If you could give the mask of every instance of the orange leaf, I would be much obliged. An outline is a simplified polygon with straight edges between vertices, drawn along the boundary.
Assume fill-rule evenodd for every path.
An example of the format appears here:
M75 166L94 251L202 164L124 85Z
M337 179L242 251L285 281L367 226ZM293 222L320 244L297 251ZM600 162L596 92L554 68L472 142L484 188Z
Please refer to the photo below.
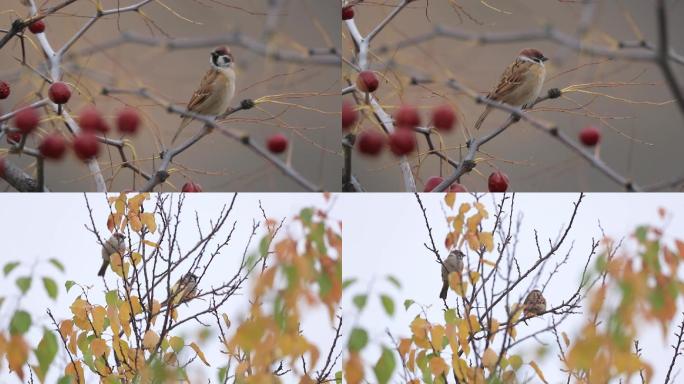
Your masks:
M533 361L532 360L529 364L535 371L537 375L542 382L546 384L548 384L548 383L545 378L542 371L538 365Z

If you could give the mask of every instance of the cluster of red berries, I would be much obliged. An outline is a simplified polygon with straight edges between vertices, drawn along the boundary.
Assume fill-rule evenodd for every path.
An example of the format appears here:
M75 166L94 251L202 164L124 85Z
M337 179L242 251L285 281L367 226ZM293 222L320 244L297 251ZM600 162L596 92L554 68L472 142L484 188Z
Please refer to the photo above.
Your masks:
M109 126L99 111L92 107L86 107L80 113L78 119L81 130L73 139L72 146L77 157L85 162L98 156L100 149L100 143L95 134L106 134L109 130ZM19 143L24 137L33 133L40 123L41 117L38 109L29 106L18 110L13 117L13 125L17 130L8 133L7 138L8 143L13 144ZM59 132L52 132L44 136L41 140L38 148L42 156L48 159L58 160L63 158L67 150L67 141ZM126 106L118 112L116 118L116 126L119 133L126 135L131 135L137 132L141 122L141 118L137 110ZM53 103L60 105L66 104L71 97L71 89L66 83L56 82L49 87L48 96ZM7 97L9 93L9 85L0 81L0 98Z

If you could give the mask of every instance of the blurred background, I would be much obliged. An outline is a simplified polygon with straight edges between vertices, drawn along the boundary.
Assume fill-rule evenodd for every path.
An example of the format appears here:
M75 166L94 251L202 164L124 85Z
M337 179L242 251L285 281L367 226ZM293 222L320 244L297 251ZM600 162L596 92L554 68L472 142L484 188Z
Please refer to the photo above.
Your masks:
M418 105L421 109L423 123L428 121L432 107L447 102L460 111L461 123L458 130L442 137L446 155L456 160L467 151L460 148L466 143L465 127L478 136L491 132L507 118L502 112L491 113L478 133L473 132L473 125L484 108L446 86L445 82L452 77L466 86L484 94L496 85L502 72L515 58L522 48L535 47L548 56L546 89L588 83L601 83L605 86L565 94L563 98L545 102L536 106L532 116L557 123L561 130L574 138L588 125L596 126L601 132L600 157L619 173L645 188L684 177L680 144L684 139L684 121L658 67L654 64L585 56L553 42L538 40L493 44L439 37L397 50L397 45L442 26L473 33L507 33L551 26L574 36L579 26L583 1L539 0L463 0L459 1L416 1L403 10L374 40L369 57L381 80L376 96L390 114L402 103ZM495 168L504 171L510 178L510 191L618 191L622 188L590 166L586 161L545 133L521 121L482 147L477 168L460 180L470 191L487 190L487 177ZM657 45L654 1L621 0L617 1L597 1L593 20L585 34L585 43L617 48L619 41L646 40ZM370 191L402 191L403 183L396 159L387 151L378 159L363 158L355 150L353 171L363 187ZM363 36L372 30L400 1L389 0L380 2L363 2L355 6L355 20ZM679 53L684 52L683 32L684 2L666 0L671 48ZM419 191L430 176L440 175L440 165L436 156L430 156L418 166L415 152L411 159ZM352 58L353 46L347 28L343 26L344 58ZM412 76L434 79L433 83L417 86L408 84ZM680 84L684 84L684 70L681 64L671 63ZM357 74L347 65L343 65L343 76L354 80ZM367 118L358 127L378 129L377 123ZM419 136L420 150L426 151L425 140ZM441 171L443 175L451 174L452 168L445 166ZM681 183L671 189L681 189Z
M134 12L103 17L69 51L73 56L64 61L64 81L76 88L67 108L75 113L92 100L111 122L117 110L125 104L139 108L144 115L143 130L130 140L133 148L126 151L132 159L134 150L139 168L151 174L159 164L160 140L167 146L180 122L178 115L170 114L149 100L130 95L100 96L102 86L132 89L143 88L184 108L209 66L209 54L217 43L193 44L193 47L168 49L163 45L113 44L104 49L100 45L115 41L124 33L160 40L226 37L238 30L245 38L266 43L266 51L287 51L307 55L312 48L322 57L331 58L330 48L339 47L340 7L338 1L302 0L287 0L276 2L265 0L168 0L146 4L139 13ZM256 108L231 115L226 126L250 135L253 141L264 146L267 138L279 132L289 139L289 148L281 157L308 180L326 190L338 189L341 160L337 154L339 146L339 59L333 64L276 60L236 45L232 49L237 63L237 89L233 105L247 98L255 100L267 96L273 101L259 104ZM275 167L240 144L215 132L175 158L169 183L157 188L166 191L177 190L188 180L199 182L205 191L300 191L301 187L286 177ZM0 79L11 84L12 92L9 98L0 102L0 109L5 112L38 99L46 94L46 83L30 69L19 63L22 54L20 40L14 37L0 52ZM96 11L93 1L79 0L45 19L47 37L55 49L59 48L85 24ZM47 163L46 185L56 191L94 190L95 186L87 168L70 153L66 161ZM119 170L120 158L114 146L101 151L99 162L111 190L138 189L145 181L129 169ZM28 16L28 9L17 0L3 0L0 9L0 26L7 29L15 18ZM35 35L27 31L25 42L27 64L43 72L45 62ZM99 2L105 10L137 4L139 0L105 0ZM41 124L42 134L57 129L66 134L66 128L52 119ZM33 174L32 158L11 156L12 160ZM184 141L201 128L200 122L193 122L179 138ZM43 0L36 3L44 9L62 3L56 0ZM270 4L281 3L273 18L269 17ZM12 190L5 182L0 181L0 190ZM29 146L37 146L35 139L29 139ZM8 146L3 138L0 151Z

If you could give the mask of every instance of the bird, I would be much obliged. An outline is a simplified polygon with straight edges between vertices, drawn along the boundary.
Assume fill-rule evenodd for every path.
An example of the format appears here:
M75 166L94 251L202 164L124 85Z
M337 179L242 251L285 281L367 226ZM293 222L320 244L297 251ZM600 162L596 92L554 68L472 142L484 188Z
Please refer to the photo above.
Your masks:
M525 300L523 305L524 309L524 317L530 317L537 316L543 314L546 310L546 301L541 291L537 289L533 289L528 295Z
M187 110L194 113L202 115L219 115L227 110L235 94L236 80L236 74L234 70L234 59L229 47L222 46L213 50L210 55L210 68L205 74L201 81L199 87L193 94L187 105ZM172 140L172 144L176 140L184 128L192 121L192 117L187 116L182 119L181 123Z
M496 88L487 95L488 99L508 104L515 107L525 108L529 106L536 100L540 93L545 79L546 73L544 62L548 60L539 50L532 48L526 48L521 50L515 61L503 72ZM488 105L480 116L475 124L475 128L479 129L486 117L491 111L492 107Z
M439 297L442 299L446 299L449 287L449 283L448 279L450 272L458 272L459 274L463 271L464 265L463 260L465 256L460 250L452 250L447 258L443 261L441 270L442 282L442 286Z
M102 260L102 264L100 269L97 276L103 277L104 276L108 266L109 266L111 254L116 253L123 254L126 250L125 235L121 233L113 233L111 237L102 245L101 254Z
M192 273L188 273L179 279L171 288L169 297L161 303L162 308L170 303L175 306L188 301L195 297L197 294L198 277Z

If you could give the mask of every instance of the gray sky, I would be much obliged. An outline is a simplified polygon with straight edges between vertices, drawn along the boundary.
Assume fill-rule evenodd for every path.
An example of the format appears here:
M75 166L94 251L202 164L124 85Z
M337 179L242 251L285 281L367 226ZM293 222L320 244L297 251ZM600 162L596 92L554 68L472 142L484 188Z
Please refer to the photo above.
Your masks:
M0 243L0 267L8 261L21 260L23 265L13 272L11 281L0 276L0 295L7 298L0 310L0 329L7 329L10 314L17 306L32 313L34 323L49 325L46 309L50 307L58 322L70 316L69 306L81 291L75 285L67 295L63 283L67 280L73 280L90 288L89 298L95 303L104 303L103 283L96 275L101 262L99 246L94 237L83 226L89 222L83 194L24 195L14 194L0 194L0 208L4 219L0 221L0 231L4 240ZM222 233L227 234L233 221L237 220L236 230L228 247L217 258L203 280L200 289L224 281L239 263L251 230L252 220L262 221L258 203L260 199L268 216L274 218L291 218L303 208L309 206L326 207L321 194L242 194L238 196L234 209L228 220L231 224ZM194 213L198 212L203 228L207 228L210 219L216 219L221 206L230 202L232 194L187 194L185 209L179 239L181 245L193 243L198 235L195 226ZM311 308L305 316L302 326L306 336L319 346L323 360L334 335L333 327L325 311ZM225 362L219 353L216 337L212 335L202 347L212 367L206 370L200 361L193 362L191 373L205 375L215 381L217 368ZM248 309L247 294L251 288L251 282L247 282L241 296L230 299L224 308L232 322L234 331ZM89 199L99 231L108 233L105 226L108 209L103 194L90 194ZM18 291L14 283L17 276L26 276L35 265L34 281L26 299L17 303ZM44 291L39 278L45 275L57 278L60 290L57 302L50 300ZM189 321L178 333L186 336L186 344L195 339L201 325ZM68 360L60 345L60 352L46 382L56 382L55 368L62 370ZM208 305L196 300L188 306L180 305L179 317L184 317ZM0 376L1 383L20 383L15 374L8 374L4 361ZM57 258L65 265L66 273L62 274L46 262L51 258ZM33 345L37 345L42 333L41 327L35 327L29 335ZM260 230L252 243L251 252L255 251L259 240L265 232ZM106 276L108 284L113 288L116 278L109 269ZM286 221L282 234L292 231L297 232L297 226L288 226ZM333 208L330 218L337 220L337 210ZM204 318L209 324L215 324L213 318Z
M420 311L418 305L404 310L403 301L409 298L427 307L428 318L435 322L443 322L442 303L437 297L441 286L440 267L432 253L425 249L423 243L429 241L423 217L413 194L365 194L359 195L345 195L340 208L344 215L345 254L344 267L344 278L358 277L359 281L343 295L343 310L346 330L358 323L369 329L370 342L389 342L384 330L389 329L396 338L409 336L408 324ZM657 207L665 207L674 215L668 226L670 236L681 236L684 231L684 197L677 194L590 194L584 200L567 241L557 254L564 255L574 245L568 263L550 283L545 294L549 305L556 305L576 289L580 274L589 252L592 238L600 239L599 219L608 236L615 238L627 236L641 223L660 223L657 214ZM561 227L568 223L577 194L516 194L517 212L524 215L516 258L523 268L531 264L536 256L533 230L538 229L542 251L548 249L548 238L556 239ZM655 369L654 382L663 382L671 357L674 336L670 333L664 341L660 328L644 326L639 337L645 357ZM441 254L445 256L444 241L446 225L441 207L444 194L421 194L427 210L436 244ZM539 342L546 343L551 349L547 359L540 361L546 377L550 383L564 382L555 353L556 349L552 333L538 337ZM392 320L386 316L377 297L382 293L388 293L395 299L397 312ZM351 303L352 296L366 291L372 292L366 311L359 316ZM531 319L528 326L517 326L519 338L551 323L549 318ZM561 329L572 336L579 328L580 314L561 325ZM389 274L396 276L403 283L399 291L384 279ZM364 356L374 364L379 356L379 348L370 348ZM540 344L533 342L517 353L534 352ZM511 301L518 300L528 286L524 285L514 292ZM473 201L472 196L459 194L456 201L456 206L465 201ZM533 383L538 381L529 367L523 367ZM483 200L492 214L492 197L486 196ZM453 300L455 294L451 291L448 299ZM551 270L554 264L547 265L547 271ZM681 321L681 316L677 315L674 320ZM678 303L681 312L681 299Z

